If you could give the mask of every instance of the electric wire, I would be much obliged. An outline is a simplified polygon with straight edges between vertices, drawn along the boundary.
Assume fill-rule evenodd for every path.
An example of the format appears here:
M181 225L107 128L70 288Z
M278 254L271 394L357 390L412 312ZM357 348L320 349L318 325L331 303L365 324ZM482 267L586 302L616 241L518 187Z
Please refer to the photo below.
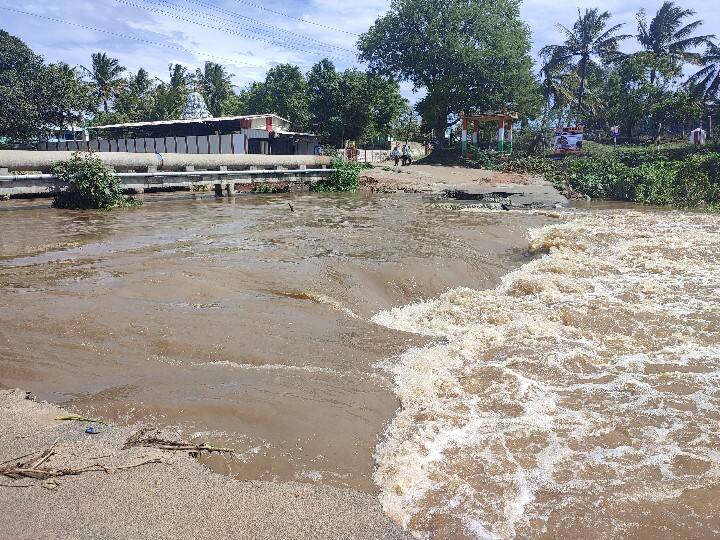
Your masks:
M321 23L288 14L282 11L272 9L256 3L244 0L233 0L237 3L251 6L264 11L287 18L325 29L342 33L353 36L359 36L359 34Z
M34 17L44 20L55 22L75 27L129 40L184 52L203 58L210 58L231 64L249 66L247 67L265 68L265 66L258 64L253 64L239 60L235 58L224 57L201 51L186 48L178 45L174 45L150 40L117 32L110 31L89 25L74 22L42 14L24 11L0 5L0 9L23 15Z
M189 4L193 4L203 8L216 11L232 18L248 21L257 25L266 27L272 30L281 32L288 35L298 38L334 48L338 48L348 51L355 53L354 49L349 49L332 45L317 39L309 37L303 34L282 28L273 24L264 22L254 18L205 2L202 0L183 0ZM143 0L147 2L161 2L168 3L166 0Z
M317 49L333 49L348 53L344 55L338 54L338 57L355 56L355 51L342 47L325 43L311 38L302 38L312 43L304 43L296 40L288 40L281 36L277 36L260 29L250 28L237 22L228 20L217 16L191 9L184 8L163 0L144 0L147 1L163 2L157 7L151 7L138 4L129 0L115 0L116 2L154 13L158 13L194 24L244 37L266 41L276 45L288 48L287 44L312 47L314 42L318 44ZM211 25L197 20L198 16L206 20L209 18L224 22L254 34L259 34L266 37L261 38L251 35L240 33L232 28ZM187 14L196 18L190 19L178 15L176 11ZM317 50L300 49L298 46L297 50L308 53L315 53ZM168 7L169 11L161 8Z

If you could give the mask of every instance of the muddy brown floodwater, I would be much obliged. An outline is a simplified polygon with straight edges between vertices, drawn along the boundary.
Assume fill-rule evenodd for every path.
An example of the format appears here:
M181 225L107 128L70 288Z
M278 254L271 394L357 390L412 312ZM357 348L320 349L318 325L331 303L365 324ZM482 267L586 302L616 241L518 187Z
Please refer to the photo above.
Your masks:
M149 196L141 208L106 213L51 210L45 201L14 201L0 206L0 386L23 388L71 410L117 422L175 426L187 436L238 450L235 460L216 459L210 466L243 479L296 480L346 486L370 492L378 491L373 479L373 451L399 404L386 360L428 343L428 338L373 323L371 317L382 310L437 296L454 286L484 289L497 285L502 275L526 261L527 229L554 221L541 214L463 213L416 195L299 195L249 196L226 200L205 197Z

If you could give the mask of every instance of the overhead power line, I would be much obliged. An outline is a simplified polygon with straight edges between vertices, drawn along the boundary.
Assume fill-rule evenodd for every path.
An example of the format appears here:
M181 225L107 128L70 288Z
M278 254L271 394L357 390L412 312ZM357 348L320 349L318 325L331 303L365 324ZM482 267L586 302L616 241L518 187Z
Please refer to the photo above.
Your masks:
M145 10L152 13L156 13L202 27L223 32L233 35L250 39L254 41L261 41L287 49L310 54L317 54L318 50L305 49L291 45L288 41L283 42L277 37L272 39L238 31L232 28L222 26L218 26L179 15L171 11L147 6L126 0L115 0L115 2L125 5ZM293 44L298 45L297 41L292 41ZM351 54L353 52L345 49Z
M342 33L353 36L359 36L359 34L335 27L299 17L294 16L279 10L275 10L253 2L244 0L233 0L237 3L251 6L264 11L287 18L325 29Z
M351 49L335 46L300 33L285 29L273 24L262 21L234 11L230 10L199 0L184 0L185 2L194 4L206 9L212 10L237 19L249 21L254 24L260 25L282 33L327 46L344 50L350 51ZM167 0L143 0L147 2L161 2L168 3ZM354 49L351 51L354 53Z
M297 43L303 45L315 44L320 48L339 50L356 55L356 50L332 44L290 31L283 28L213 6L199 1L194 2L202 6L222 12L218 16L205 10L194 9L188 6L180 5L167 0L140 0L154 6L158 6L182 13L205 20L212 18L242 29L278 39L283 39L285 43ZM286 36L291 36L292 40L288 41ZM189 3L194 0L185 0ZM288 35L277 35L279 33Z
M46 15L24 11L0 5L0 9L45 20L59 23L112 36L147 44L175 50L198 56L202 58L210 58L224 62L239 65L243 65L251 67L263 68L267 67L262 65L249 63L232 58L224 57L175 45L150 40L121 33L111 31L88 25L77 23Z

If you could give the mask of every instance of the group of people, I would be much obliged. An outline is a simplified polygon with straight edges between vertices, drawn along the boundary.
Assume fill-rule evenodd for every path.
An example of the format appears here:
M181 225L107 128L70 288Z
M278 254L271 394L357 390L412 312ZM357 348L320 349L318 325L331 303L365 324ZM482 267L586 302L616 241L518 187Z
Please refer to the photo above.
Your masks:
M402 151L400 149L398 142L392 152L392 155L396 168L402 158L402 166L410 165L412 162L412 158L411 154L410 149L407 143L403 146Z

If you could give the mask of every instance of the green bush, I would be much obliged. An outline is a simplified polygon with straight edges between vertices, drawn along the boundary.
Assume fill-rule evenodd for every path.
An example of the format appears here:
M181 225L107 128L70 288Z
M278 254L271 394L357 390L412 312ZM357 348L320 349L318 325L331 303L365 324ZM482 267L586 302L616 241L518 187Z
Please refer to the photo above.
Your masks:
M460 160L461 164L466 167L478 169L494 170L497 169L499 162L499 156L496 152L491 152L487 150L479 149L473 146L469 146L466 156Z
M686 155L682 160L672 160L656 152L632 151L628 153L619 152L577 157L569 157L558 163L555 169L548 169L544 176L561 189L567 189L597 198L633 201L646 204L667 205L684 208L704 206L713 207L720 204L720 153L694 153Z
M318 192L353 192L357 191L359 184L359 178L362 171L367 168L365 164L345 160L339 157L335 157L332 162L333 173L329 178L324 179L317 183L314 189Z
M498 166L498 170L503 172L525 174L530 174L549 175L554 173L557 168L557 163L555 160L540 156L519 156L513 155L510 159Z
M54 199L53 206L57 208L78 209L101 209L108 210L118 207L134 206L142 203L130 198L123 197L119 180L112 170L105 165L100 158L88 153L75 152L69 160L57 162L52 168L52 172L60 181L68 183L68 189L60 193Z

